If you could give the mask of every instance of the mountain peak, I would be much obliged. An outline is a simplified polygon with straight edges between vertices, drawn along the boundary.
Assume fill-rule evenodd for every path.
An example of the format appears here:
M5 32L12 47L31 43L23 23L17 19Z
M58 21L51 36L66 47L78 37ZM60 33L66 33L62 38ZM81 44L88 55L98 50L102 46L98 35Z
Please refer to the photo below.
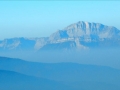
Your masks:
M97 39L112 38L120 37L120 30L117 29L117 28L110 26L105 25L98 23L93 23L81 21L78 22L73 24L72 24L68 26L62 30L60 30L56 32L50 36L50 39L55 40L57 40L63 38L85 38L89 39L87 38L92 39L90 38L96 39L97 37Z

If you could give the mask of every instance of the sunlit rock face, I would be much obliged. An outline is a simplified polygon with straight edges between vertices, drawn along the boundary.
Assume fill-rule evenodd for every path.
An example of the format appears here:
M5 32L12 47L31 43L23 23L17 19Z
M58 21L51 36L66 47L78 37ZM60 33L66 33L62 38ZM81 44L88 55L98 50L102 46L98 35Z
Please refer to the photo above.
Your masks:
M107 26L99 23L92 23L80 21L79 22L72 24L62 30L60 30L52 34L49 38L50 42L53 43L58 43L70 41L74 41L76 43L76 47L83 48L97 47L101 46L99 47L103 46L102 47L105 45L106 46L118 46L120 45L119 40L120 42L120 30L119 30L116 28L111 26Z
M57 32L53 34L52 34L50 38L54 39L67 38L84 38L88 39L86 38L92 39L96 39L97 37L97 39L112 38L117 38L115 37L119 38L118 37L120 38L120 30L117 29L117 28L109 26L106 26L102 24L98 23L92 23L80 21L80 22L72 24L71 25L67 27L62 30L60 30Z

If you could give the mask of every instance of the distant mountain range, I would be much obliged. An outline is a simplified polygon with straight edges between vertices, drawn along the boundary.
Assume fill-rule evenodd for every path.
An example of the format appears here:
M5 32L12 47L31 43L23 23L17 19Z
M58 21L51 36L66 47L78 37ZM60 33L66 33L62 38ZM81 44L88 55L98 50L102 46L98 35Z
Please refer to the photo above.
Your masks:
M120 69L118 69L112 68L107 66L110 66L120 68L119 65L120 61L119 60L120 56L119 58L120 39L120 30L114 27L108 26L98 23L92 23L80 21L79 22L72 24L65 28L61 30L59 30L52 34L48 37L32 38L28 38L20 37L5 39L0 41L0 56L8 56L6 57L0 57L0 90L120 90ZM25 61L20 59L15 59L17 58L23 58L29 61ZM17 57L15 58L6 58L8 57ZM88 50L88 52L84 52L84 50ZM31 61L39 61L37 62L29 62ZM107 48L106 50L100 48ZM48 62L46 63L39 63L41 62ZM118 48L116 49L112 49L110 48ZM87 65L89 64L95 64L93 65ZM92 49L94 48L99 48L97 49ZM83 63L81 64L77 64L79 63ZM59 51L61 52L56 52ZM73 52L68 52L71 51ZM55 63L50 63L53 62Z
M19 51L23 51L27 50L37 52L35 51L48 50L69 50L74 49L72 50L87 49L93 48L108 47L120 47L120 30L119 30L116 28L111 26L107 26L99 23L92 23L80 21L79 22L72 24L61 30L56 31L56 32L50 35L50 37L31 38L25 38L23 37L19 38L15 38L5 39L0 41L0 51Z
M30 62L18 59L2 57L0 57L0 90L42 90L120 90L120 85L119 87L120 81L120 71L119 69L115 69L110 67L94 65L89 65L73 63L46 63Z

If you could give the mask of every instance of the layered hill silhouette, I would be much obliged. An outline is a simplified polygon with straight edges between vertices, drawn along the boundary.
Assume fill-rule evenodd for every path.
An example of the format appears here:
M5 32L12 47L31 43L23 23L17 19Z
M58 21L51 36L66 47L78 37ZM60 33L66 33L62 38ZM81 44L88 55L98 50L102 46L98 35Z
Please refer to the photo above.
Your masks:
M38 77L40 78L37 77L26 75L11 71L4 70L0 70L0 90L57 90L55 89L59 90L63 89L62 90L70 89L68 90L73 90L71 86L71 88L66 85L62 84L58 82L42 78Z
M81 90L79 89L86 90L118 90L120 89L119 85L120 81L120 70L104 66L91 65L87 65L74 63L46 63L30 62L18 59L8 58L4 57L0 57L0 82L2 86L1 87L0 86L1 90L10 90L9 88L11 85L12 90L16 90L15 89L20 90L20 89L24 90L26 89L33 90L32 88L34 88L34 90L38 90L40 89L43 90L55 90L57 87L57 90ZM18 87L22 87L19 89L18 88Z

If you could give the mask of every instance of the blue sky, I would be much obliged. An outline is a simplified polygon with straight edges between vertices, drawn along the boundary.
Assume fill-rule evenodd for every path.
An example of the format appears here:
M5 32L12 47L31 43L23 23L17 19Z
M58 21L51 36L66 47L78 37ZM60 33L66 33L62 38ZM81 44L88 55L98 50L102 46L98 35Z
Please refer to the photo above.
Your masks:
M101 23L106 25L118 27L116 28L120 29L120 1L109 1L111 0L105 1L86 1L51 1L45 0L47 1L0 1L0 39L16 37L44 37L49 36L54 32L59 29L62 29L67 26L73 23L75 23L79 21L84 21Z

